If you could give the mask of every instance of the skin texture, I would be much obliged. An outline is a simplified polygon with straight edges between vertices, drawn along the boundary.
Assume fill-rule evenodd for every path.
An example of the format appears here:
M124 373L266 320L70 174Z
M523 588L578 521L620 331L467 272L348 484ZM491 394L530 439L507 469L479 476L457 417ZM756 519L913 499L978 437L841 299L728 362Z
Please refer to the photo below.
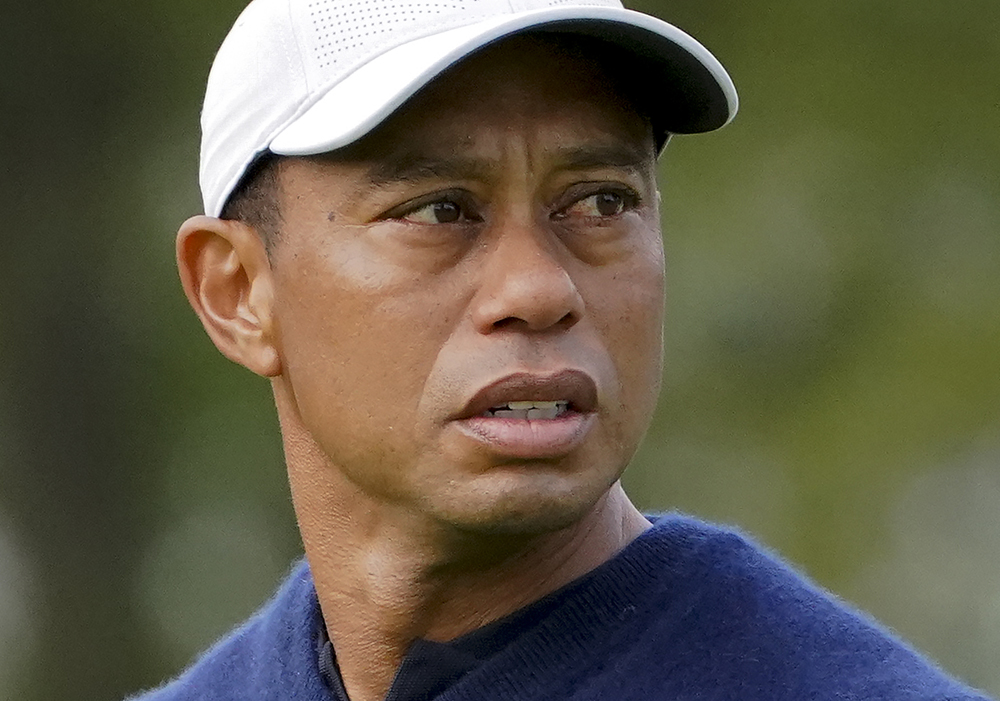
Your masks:
M649 124L618 92L598 61L575 56L540 39L517 37L464 61L411 100L383 125L349 148L317 158L281 160L279 171L283 228L270 257L253 230L239 223L196 216L178 234L178 261L185 292L221 352L272 381L295 507L324 615L348 692L354 701L383 699L408 645L418 637L445 641L501 617L577 578L608 559L648 527L617 482L647 427L658 393L662 359L663 261L655 178L655 150ZM477 392L514 372L543 381L568 370L589 378L597 392L569 441L520 456L471 432L462 412Z

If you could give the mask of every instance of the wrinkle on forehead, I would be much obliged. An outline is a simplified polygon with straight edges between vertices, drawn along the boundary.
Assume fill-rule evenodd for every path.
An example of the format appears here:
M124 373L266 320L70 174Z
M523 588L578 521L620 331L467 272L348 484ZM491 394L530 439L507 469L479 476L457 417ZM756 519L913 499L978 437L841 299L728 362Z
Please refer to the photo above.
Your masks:
M487 180L496 166L496 160L457 153L447 156L436 156L416 151L412 151L401 156L375 162L368 168L367 181L373 187L381 187L400 182L414 182L431 179L450 180ZM630 141L616 141L611 143L590 143L558 149L548 149L547 156L556 170L580 171L605 167L612 167L639 172L648 163L649 152Z

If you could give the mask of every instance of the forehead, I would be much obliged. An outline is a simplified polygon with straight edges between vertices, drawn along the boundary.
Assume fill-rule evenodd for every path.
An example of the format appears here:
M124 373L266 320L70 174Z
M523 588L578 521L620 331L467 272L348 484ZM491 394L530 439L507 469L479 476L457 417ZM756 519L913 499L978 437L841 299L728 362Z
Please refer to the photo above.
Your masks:
M501 157L504 146L515 136L546 145L550 150L577 149L584 144L596 153L618 151L625 145L655 160L652 129L637 88L639 80L620 51L598 41L565 35L539 34L513 37L486 48L448 70L411 99L374 131L354 144L324 157L336 161L379 161L400 164L428 150L457 157L477 151L482 157Z

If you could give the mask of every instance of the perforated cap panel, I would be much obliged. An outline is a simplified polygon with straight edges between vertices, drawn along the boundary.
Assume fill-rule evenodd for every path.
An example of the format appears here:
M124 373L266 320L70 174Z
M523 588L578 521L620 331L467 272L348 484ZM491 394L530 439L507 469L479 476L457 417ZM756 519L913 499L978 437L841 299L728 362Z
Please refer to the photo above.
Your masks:
M315 0L308 4L310 26L313 33L313 52L319 67L323 69L335 68L339 59L345 55L350 63L358 53L365 53L369 45L383 45L387 33L398 32L402 29L412 34L419 24L430 24L443 15L451 15L469 12L480 0L463 0L410 2L406 0L387 1L371 0Z

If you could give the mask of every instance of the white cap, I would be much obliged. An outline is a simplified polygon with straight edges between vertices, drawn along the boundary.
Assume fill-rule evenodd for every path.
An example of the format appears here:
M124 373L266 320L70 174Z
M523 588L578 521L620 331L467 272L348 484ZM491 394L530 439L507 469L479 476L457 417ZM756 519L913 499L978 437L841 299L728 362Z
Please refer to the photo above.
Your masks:
M203 111L200 179L206 213L217 217L252 163L265 152L289 156L315 155L343 147L365 135L447 67L496 40L528 30L545 29L594 36L619 45L647 59L663 72L649 76L650 93L662 94L663 115L656 115L659 124L670 134L712 131L731 121L737 110L737 93L725 69L699 42L675 27L651 16L624 9L618 0L253 0L241 15L220 48L210 74Z

